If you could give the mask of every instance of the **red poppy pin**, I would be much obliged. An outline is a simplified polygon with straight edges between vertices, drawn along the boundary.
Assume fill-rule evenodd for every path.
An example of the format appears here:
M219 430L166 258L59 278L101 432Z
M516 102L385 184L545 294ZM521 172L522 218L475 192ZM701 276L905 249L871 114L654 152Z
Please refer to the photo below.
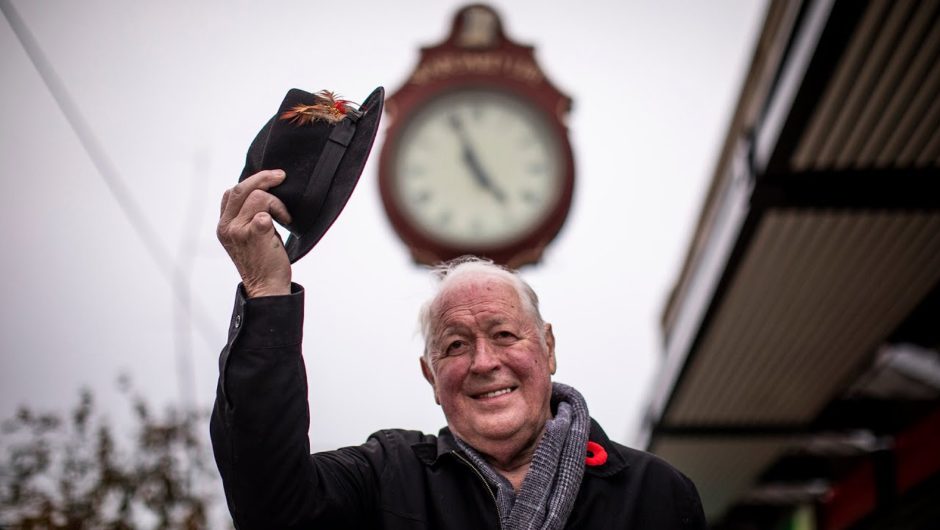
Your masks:
M600 445L591 441L587 441L587 448L586 465L593 467L600 466L606 463L608 455L605 449Z

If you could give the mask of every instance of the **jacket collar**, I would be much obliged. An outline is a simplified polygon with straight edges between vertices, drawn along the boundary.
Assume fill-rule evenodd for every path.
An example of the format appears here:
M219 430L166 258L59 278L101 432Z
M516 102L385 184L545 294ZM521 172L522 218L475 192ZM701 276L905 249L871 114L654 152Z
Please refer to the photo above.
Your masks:
M589 436L589 441L593 441L603 447L608 456L607 460L604 464L597 466L586 466L586 474L602 477L609 477L621 471L629 466L621 452L610 440L604 431L595 420L591 417L591 426Z
M601 445L607 453L608 457L606 462L599 466L586 466L586 474L602 477L609 477L630 466L621 453L613 444L597 422L591 417L591 426L589 436L589 440ZM436 441L414 443L410 446L418 459L428 466L433 467L437 466L441 458L459 451L453 435L445 426L439 431Z
M412 444L411 447L415 454L424 464L432 467L437 465L440 458L459 450L454 437L446 426L439 431L436 441L420 442Z

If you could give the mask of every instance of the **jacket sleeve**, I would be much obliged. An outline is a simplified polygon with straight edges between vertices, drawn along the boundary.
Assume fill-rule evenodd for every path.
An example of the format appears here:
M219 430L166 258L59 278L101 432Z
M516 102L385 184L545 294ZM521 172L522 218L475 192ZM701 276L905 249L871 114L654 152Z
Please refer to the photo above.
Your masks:
M216 400L211 419L210 430L215 458L221 474L229 508L238 530L304 527L316 522L330 528L340 521L342 527L353 528L364 525L375 513L377 483L383 448L373 440L357 448L348 448L312 456L309 452L309 411L305 368L301 352L303 313L303 289L295 283L290 295L246 299L240 285L229 329L228 343L221 352Z

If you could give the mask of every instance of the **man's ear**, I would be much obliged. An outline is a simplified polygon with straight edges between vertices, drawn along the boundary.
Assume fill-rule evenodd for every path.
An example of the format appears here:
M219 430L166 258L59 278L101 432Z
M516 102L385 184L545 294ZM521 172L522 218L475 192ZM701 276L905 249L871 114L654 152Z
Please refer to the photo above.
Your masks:
M440 406L440 401L437 394L437 389L435 380L434 375L431 369L426 360L425 356L422 355L419 359L422 371L424 377L432 387L434 393L435 401Z
M545 341L548 354L548 359L550 372L553 376L556 371L555 343L555 339L553 333L551 323L546 323L544 330Z

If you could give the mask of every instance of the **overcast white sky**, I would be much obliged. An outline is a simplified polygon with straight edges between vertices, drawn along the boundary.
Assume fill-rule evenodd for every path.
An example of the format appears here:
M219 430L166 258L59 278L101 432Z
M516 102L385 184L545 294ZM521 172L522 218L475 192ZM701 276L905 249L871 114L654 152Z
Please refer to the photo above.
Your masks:
M196 401L209 408L214 395L217 355L225 339L237 275L214 236L219 198L239 176L248 144L291 87L334 90L359 101L379 84L394 93L417 63L419 47L442 41L459 2L317 2L177 1L157 2L13 0L160 244L187 273L197 317L186 317L168 282L86 153L8 24L0 21L0 172L4 184L0 199L0 289L6 301L0 311L0 417L8 418L19 404L61 410L75 402L79 387L89 386L114 409L115 379L123 370L154 404L179 400L178 358L190 350ZM577 387L611 438L630 443L638 429L652 377L661 356L658 317L680 268L764 16L765 2L755 0L673 1L494 2L512 39L537 46L536 56L549 78L575 101L569 129L576 160L576 191L569 220L540 265L523 271L543 300L543 315L554 324L559 368L555 379ZM445 421L418 369L417 310L432 286L425 272L414 266L384 215L377 188L377 160L384 136L384 124L360 184L340 219L313 252L295 266L293 277L307 288L305 351L310 386L312 443L315 450L357 443L379 428L403 427L435 432Z

